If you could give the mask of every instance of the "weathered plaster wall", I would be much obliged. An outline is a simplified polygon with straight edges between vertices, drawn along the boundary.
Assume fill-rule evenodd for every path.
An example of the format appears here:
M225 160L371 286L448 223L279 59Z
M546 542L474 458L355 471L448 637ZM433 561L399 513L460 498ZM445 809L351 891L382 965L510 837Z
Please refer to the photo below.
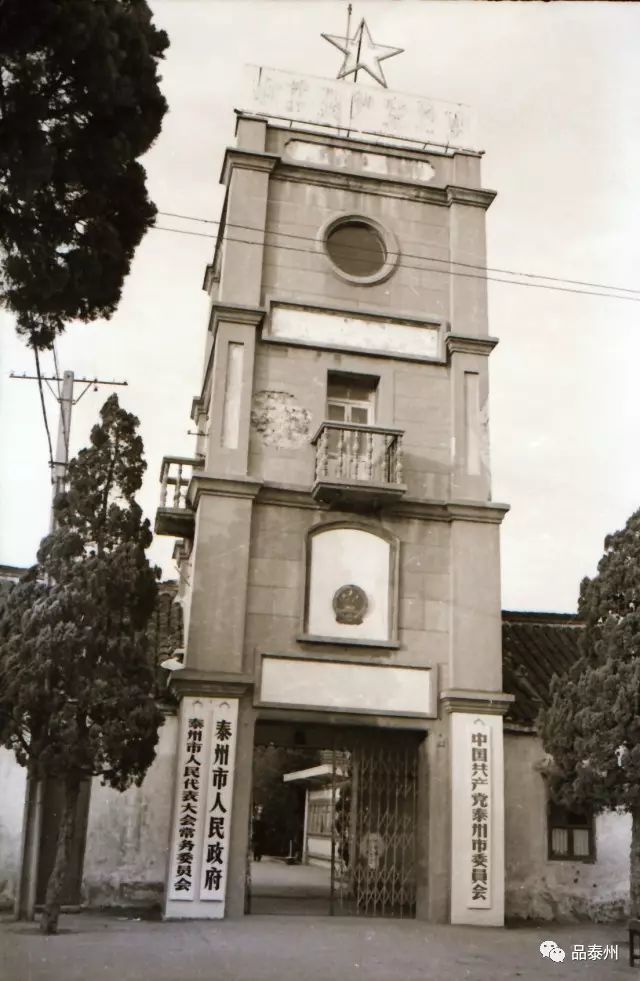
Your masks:
M88 824L83 879L83 897L90 906L151 906L161 902L164 891L174 777L177 721L175 716L167 716L161 729L156 757L141 786L131 788L123 793L101 785L99 779L93 783Z
M506 863L506 914L508 918L562 921L589 919L600 921L623 918L628 903L629 871L630 817L610 812L596 818L596 862L580 862L549 860L547 856L547 797L544 779L536 765L544 756L540 740L533 736L507 734L505 739Z
M12 907L15 899L19 869L23 814L26 784L26 770L17 764L13 751L0 748L0 909Z
M448 370L445 366L347 354L263 342L257 345L249 456L250 476L309 487L313 481L316 451L309 441L326 416L328 372L344 372L378 377L374 424L403 430L403 472L409 495L441 500L449 497L451 466L451 418Z

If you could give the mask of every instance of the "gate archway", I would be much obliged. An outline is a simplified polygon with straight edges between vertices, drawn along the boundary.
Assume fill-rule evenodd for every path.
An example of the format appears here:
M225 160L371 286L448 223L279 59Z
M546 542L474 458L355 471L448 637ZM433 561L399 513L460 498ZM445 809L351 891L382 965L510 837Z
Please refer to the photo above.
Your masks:
M391 917L414 917L416 905L416 842L419 736L415 733L361 728L293 727L257 724L256 746L304 747L310 752L309 765L282 773L283 788L295 787L304 800L302 825L289 847L289 855L270 856L259 866L247 859L252 872L248 878L249 900L246 907L253 912L302 912ZM265 805L254 800L254 814Z

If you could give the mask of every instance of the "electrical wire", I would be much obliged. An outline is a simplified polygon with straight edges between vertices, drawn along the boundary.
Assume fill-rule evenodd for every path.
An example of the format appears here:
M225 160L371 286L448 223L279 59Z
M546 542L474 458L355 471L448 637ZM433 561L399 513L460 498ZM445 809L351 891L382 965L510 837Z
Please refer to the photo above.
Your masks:
M450 269L439 269L432 266L421 265L417 266L404 263L403 269L427 272L433 272L440 275L455 276L524 287L580 295L601 297L636 302L640 302L640 291L635 295L621 295L616 293L596 290L586 290L534 282L525 282L514 279L507 279ZM157 225L152 225L153 229L166 232L211 239L217 239L215 235ZM315 249L304 249L297 247L283 245L279 243L271 243L269 247L302 254L317 254ZM263 246L262 242L253 241L225 236L222 242L227 242L257 246ZM434 261L432 257L423 257L425 261ZM448 263L450 260L434 260Z
M36 367L36 372L38 383L42 413L47 437L49 456L49 463L52 473L54 465L52 443L45 404L38 350L35 346L33 347Z
M55 340L51 347L52 348L56 380L58 395L59 399L61 395L60 377Z
M546 281L628 293L640 295L640 289L631 288L554 276L487 266L431 256L427 256L406 252L401 253L388 250L387 255L393 257L400 257L442 263L485 272L494 272L502 275L517 276L533 279L540 279ZM316 241L316 237L265 229L257 227L227 222L224 227L236 228L245 231L252 231L312 242ZM222 225L222 221L169 212L158 211L159 215L203 224ZM341 249L352 249L359 252L369 252L376 254L375 250L371 250L357 246L341 245ZM205 234L173 229L184 234ZM163 226L153 226L167 231ZM205 237L215 238L218 236L212 235Z

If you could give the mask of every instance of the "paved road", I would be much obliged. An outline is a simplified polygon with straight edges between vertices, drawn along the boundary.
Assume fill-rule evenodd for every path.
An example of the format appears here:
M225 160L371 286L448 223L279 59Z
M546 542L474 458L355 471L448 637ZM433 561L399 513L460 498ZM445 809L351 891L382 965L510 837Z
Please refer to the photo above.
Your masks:
M252 896L274 896L321 897L328 898L330 890L330 868L310 865L287 865L284 860L264 856L260 862L251 862L251 874Z
M638 970L627 967L627 946L619 946L619 960L573 961L570 956L574 944L602 946L624 941L624 928L598 925L501 930L427 925L419 922L319 917L251 916L239 921L174 923L126 920L89 913L61 917L62 933L55 937L40 936L35 925L0 921L0 980L5 981L222 981L347 981L360 978L370 981L542 981L614 981L640 977ZM539 942L550 937L568 952L563 964L540 957Z

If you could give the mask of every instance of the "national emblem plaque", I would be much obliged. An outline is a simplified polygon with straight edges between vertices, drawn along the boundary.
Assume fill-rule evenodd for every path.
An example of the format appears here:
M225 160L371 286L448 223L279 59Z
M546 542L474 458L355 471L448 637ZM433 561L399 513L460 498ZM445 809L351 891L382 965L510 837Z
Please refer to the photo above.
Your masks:
M333 607L337 623L352 625L358 625L362 623L368 608L368 601L366 593L359 586L352 584L341 586L333 596Z

